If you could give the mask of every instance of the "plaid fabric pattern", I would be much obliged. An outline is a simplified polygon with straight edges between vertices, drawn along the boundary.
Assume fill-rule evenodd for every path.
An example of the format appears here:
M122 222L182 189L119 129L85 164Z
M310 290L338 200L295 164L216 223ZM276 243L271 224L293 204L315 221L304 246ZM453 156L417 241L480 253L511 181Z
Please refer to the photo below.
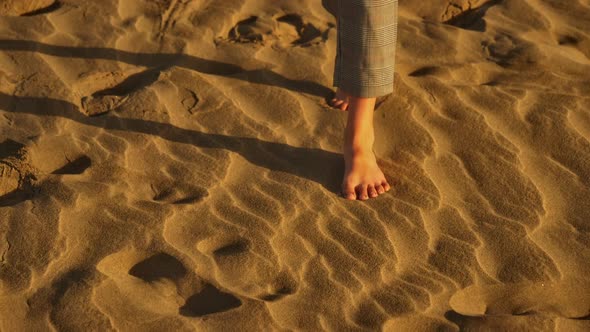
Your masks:
M393 90L395 55L397 34L398 0L337 0L336 14L337 18L337 52L333 78L334 86L338 87L348 93L358 97L375 97L390 94Z

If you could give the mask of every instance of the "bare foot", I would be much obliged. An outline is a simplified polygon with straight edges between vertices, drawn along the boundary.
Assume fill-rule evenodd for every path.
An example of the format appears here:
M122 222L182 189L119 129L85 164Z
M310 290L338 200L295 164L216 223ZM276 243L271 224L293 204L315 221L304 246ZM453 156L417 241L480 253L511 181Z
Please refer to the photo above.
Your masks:
M335 94L334 98L332 98L329 104L331 106L339 109L345 111L347 110L349 103L349 95L342 90L338 88Z
M351 200L359 199L364 200L369 198L373 198L390 190L390 186L387 181L384 175L377 164L375 155L373 151L374 136L373 121L373 114L375 102L375 98L360 98L349 96L349 109L347 126L345 130L344 141L344 153L345 167L344 178L342 184L342 193L345 198Z

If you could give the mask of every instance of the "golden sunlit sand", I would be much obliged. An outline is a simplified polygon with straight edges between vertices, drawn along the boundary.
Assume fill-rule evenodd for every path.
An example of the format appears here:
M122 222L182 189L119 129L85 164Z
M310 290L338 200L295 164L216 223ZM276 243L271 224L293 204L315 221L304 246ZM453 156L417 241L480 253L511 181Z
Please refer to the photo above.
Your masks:
M393 190L368 201L348 201L339 196L343 167L341 150L346 114L328 106L336 48L336 21L318 0L277 1L247 0L199 1L179 0L31 1L0 0L0 331L95 330L158 331L386 330L391 331L589 331L590 319L590 0L400 1L394 94L378 98L375 116L375 153Z

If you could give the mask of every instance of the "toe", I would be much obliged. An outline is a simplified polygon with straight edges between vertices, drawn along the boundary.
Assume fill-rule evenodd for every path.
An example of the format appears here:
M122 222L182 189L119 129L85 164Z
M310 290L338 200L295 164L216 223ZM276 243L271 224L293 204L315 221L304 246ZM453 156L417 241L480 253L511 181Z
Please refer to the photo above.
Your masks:
M375 186L375 190L379 193L377 194L382 194L386 191L385 190L381 184L379 183L378 182Z
M369 197L373 198L378 196L378 192L377 191L374 187L373 185L368 185L367 191L369 196Z
M391 187L390 186L387 181L383 181L382 184L382 186L385 191L389 191Z
M365 200L369 198L368 196L367 187L366 185L358 185L357 188L356 192L357 194L357 198L361 200Z
M331 100L331 106L338 107L344 102L344 101L340 99L335 98Z
M354 188L346 186L347 187L343 186L342 189L342 195L345 199L352 200L356 200L357 196Z
M355 200L356 198L356 194L353 189L352 191L345 191L342 193L342 197L343 197L350 200Z
M348 107L348 103L344 102L338 107L341 110L346 111Z
M348 193L344 193L343 196L345 199L350 200L356 200L356 198L357 198L355 193L354 192L350 192Z

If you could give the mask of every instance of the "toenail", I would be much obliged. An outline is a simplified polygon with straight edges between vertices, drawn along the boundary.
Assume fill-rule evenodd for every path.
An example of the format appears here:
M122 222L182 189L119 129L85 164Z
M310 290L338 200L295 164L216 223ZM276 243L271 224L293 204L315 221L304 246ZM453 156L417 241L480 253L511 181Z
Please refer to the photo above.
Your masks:
M347 199L354 199L356 198L354 194L349 192L350 193L343 193L343 195L342 196Z

